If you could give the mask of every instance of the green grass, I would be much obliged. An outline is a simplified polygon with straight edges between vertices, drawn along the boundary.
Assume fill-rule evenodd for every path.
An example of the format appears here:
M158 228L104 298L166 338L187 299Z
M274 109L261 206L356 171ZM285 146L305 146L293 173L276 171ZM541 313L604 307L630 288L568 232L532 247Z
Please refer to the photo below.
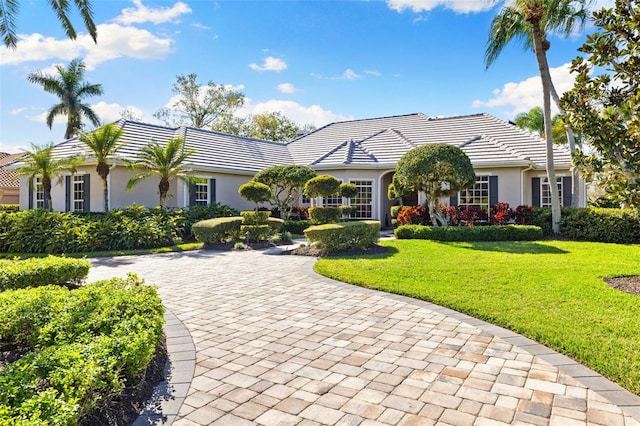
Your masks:
M513 330L567 355L599 372L634 393L640 394L640 297L610 288L602 279L607 277L640 275L640 246L562 241L479 243L443 243L413 240L394 240L380 242L390 249L383 255L328 258L320 259L315 267L319 273L338 280L430 301Z
M95 257L120 256L129 255L139 255L188 251L200 249L203 247L203 243L199 242L191 242L172 246L149 249L123 250L102 251L60 254L65 256L74 258ZM0 259L4 258L5 259L41 257L46 257L50 254L35 253L0 253Z

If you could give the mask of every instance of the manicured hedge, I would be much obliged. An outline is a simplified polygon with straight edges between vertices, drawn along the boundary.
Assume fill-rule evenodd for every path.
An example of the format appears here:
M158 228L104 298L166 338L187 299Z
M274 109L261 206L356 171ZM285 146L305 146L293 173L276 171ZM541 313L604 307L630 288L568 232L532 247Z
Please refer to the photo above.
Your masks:
M308 228L311 224L310 220L285 220L281 230L284 232L289 232L292 234L303 234L304 230Z
M304 234L308 241L320 250L326 253L364 248L372 246L378 241L380 233L380 221L366 220L364 221L359 221L320 225L310 227L305 230Z
M0 204L0 212L14 213L19 211L19 204Z
M162 335L164 309L155 287L145 286L135 275L125 279L115 279L93 283L75 290L51 286L0 292L0 341L5 347L28 349L28 353L13 363L5 364L0 371L0 424L34 424L67 425L78 424L87 413L98 410L127 385L137 383L152 359Z
M24 260L0 260L0 291L50 285L73 287L78 286L83 283L88 275L91 264L88 260L80 259L73 259L51 256L44 258L31 258Z
M311 223L316 224L324 224L335 223L339 222L343 210L339 207L310 207L308 211L310 217Z
M640 243L640 211L635 209L589 208L584 208L580 209L563 209L563 216L560 225L560 232L562 236L575 240L615 243Z
M206 244L213 244L227 241L231 239L238 238L240 234L240 228L243 221L243 217L225 217L205 220L195 223L192 227L193 233L196 239Z
M531 241L543 238L543 234L540 227L527 225L511 225L489 226L461 227L455 226L441 227L437 227L418 225L401 225L395 231L395 236L399 239L423 239L452 242L456 241L460 242L465 241Z

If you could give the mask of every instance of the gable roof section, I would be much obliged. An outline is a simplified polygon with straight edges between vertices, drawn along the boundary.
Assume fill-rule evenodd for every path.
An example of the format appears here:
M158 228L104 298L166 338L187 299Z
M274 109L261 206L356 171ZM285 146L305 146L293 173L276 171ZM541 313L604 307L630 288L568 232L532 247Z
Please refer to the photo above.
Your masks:
M17 188L19 185L18 175L16 171L7 169L4 166L9 164L17 160L25 154L23 153L11 154L0 152L0 188Z
M511 124L486 114L481 114L443 118L429 118L422 114L406 115L340 122L330 124L298 138L288 144L289 151L296 163L308 163L322 157L334 147L345 140L353 140L360 143L377 161L372 161L371 166L386 164L393 164L412 147L432 143L447 143L462 147L476 167L485 164L524 165L532 162L539 167L544 167L546 160L546 148L544 140ZM560 146L554 146L555 162L557 166L568 166L572 163L568 150ZM323 162L324 166L330 166L328 156Z

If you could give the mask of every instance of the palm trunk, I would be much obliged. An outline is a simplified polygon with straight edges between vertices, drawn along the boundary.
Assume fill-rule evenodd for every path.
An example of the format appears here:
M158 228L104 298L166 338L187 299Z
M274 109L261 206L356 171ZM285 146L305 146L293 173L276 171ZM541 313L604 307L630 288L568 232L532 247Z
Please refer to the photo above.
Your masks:
M52 211L52 204L51 187L52 187L51 183L51 179L52 178L43 176L42 179L42 186L45 205L44 207L50 211Z
M104 212L109 212L109 201L108 182L107 178L109 173L109 165L106 163L97 163L96 170L99 176L101 177L103 185L103 192Z
M527 22L531 25L532 32L533 46L539 68L542 83L543 93L543 108L545 128L546 150L546 162L547 174L551 196L552 224L552 230L555 234L559 233L559 228L561 216L560 200L555 171L552 133L551 110L551 78L546 53L549 46L540 25L540 21L544 13L541 7L537 5L535 0L529 0L529 9L526 18Z
M577 168L573 164L573 158L572 161L571 173L572 177L572 185L571 192L572 196L571 207L576 208L580 207L579 175ZM572 156L576 153L576 149L575 136L571 127L569 124L565 124L569 149ZM556 90L552 82L551 83L551 95L563 118L566 114L566 113L560 104L560 99Z
M170 186L169 181L166 179L162 178L160 181L159 186L159 192L160 196L159 201L160 208L163 209Z

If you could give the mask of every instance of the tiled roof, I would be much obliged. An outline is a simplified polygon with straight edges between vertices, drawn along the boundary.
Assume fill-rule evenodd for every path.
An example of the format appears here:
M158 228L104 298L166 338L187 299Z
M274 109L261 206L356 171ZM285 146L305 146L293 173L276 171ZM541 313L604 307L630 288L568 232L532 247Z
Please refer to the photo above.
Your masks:
M302 136L288 143L282 143L236 136L190 127L167 127L125 120L116 123L125 131L121 141L128 143L118 152L118 157L133 159L138 151L152 140L163 142L176 137L185 137L186 146L197 150L190 160L194 170L252 174L268 166L286 164L304 164L319 168L343 168L347 166L366 168L392 168L404 153L417 146L434 143L446 143L458 146L468 155L475 167L516 166L532 165L544 169L546 157L546 146L544 140L511 124L487 114L480 114L443 118L431 118L419 113L412 114L332 123ZM54 154L63 156L80 154L90 158L90 151L75 137L56 146ZM568 149L561 146L554 146L556 166L567 167L572 163Z
M6 170L4 166L15 161L21 157L24 153L11 154L0 152L0 187L8 188L13 187L18 187L19 185L18 176L16 172L12 170Z

